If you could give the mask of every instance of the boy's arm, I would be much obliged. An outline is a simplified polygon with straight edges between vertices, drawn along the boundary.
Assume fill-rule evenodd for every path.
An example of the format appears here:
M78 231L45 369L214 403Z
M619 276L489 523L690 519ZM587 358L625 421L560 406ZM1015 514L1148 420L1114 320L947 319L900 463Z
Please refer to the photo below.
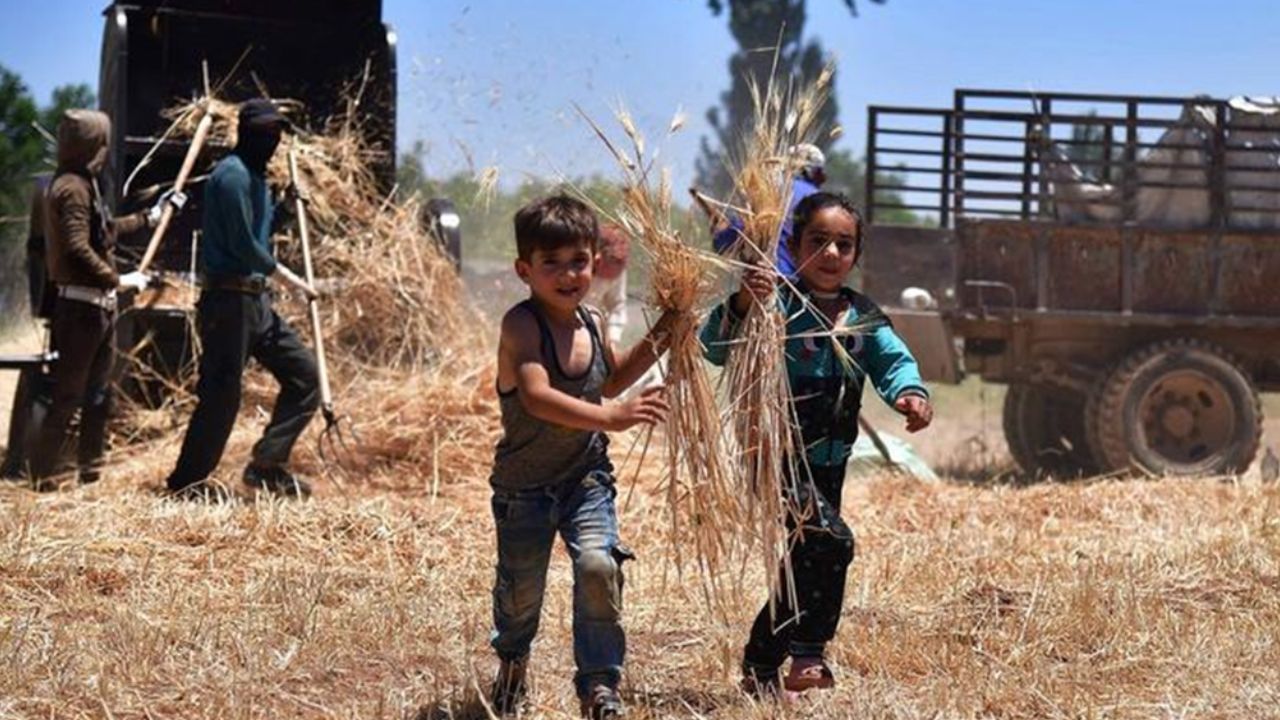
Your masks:
M526 311L517 309L508 312L503 321L500 347L505 356L501 361L509 362L514 369L518 396L526 411L538 419L561 426L582 430L623 430L640 422L657 423L665 414L665 402L650 393L623 404L605 406L585 401L562 392L551 386L550 379L541 356L541 338L535 319Z
M677 317L676 313L669 311L664 313L641 340L629 348L619 350L610 339L605 343L610 372L603 391L606 398L612 398L622 393L643 376L666 350L670 340L669 328Z

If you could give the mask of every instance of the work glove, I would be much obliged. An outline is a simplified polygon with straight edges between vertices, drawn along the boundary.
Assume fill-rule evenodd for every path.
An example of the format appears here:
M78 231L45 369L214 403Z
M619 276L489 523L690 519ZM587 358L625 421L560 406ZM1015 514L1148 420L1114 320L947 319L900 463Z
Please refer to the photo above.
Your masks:
M150 274L144 272L134 271L120 275L118 286L120 291L126 292L133 291L140 291L146 288L150 284L151 280Z
M187 195L183 192L170 189L161 194L156 202L147 212L147 221L149 227L155 227L160 222L164 209L167 205L174 207L174 214L180 213L187 201Z

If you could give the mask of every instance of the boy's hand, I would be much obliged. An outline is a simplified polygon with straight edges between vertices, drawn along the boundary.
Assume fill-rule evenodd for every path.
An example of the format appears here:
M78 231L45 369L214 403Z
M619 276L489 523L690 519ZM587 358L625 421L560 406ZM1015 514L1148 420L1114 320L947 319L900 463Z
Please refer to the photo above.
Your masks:
M663 421L670 409L662 394L665 389L662 385L645 389L636 396L624 402L612 406L607 431L622 431L641 423L653 425Z
M734 310L740 315L745 314L749 309L752 302L760 302L769 297L776 290L776 282L773 273L761 265L755 265L744 271L739 289L733 298Z
M906 428L908 432L917 432L929 426L933 417L933 409L928 399L918 395L910 394L899 397L894 404L895 409L904 414L907 420Z

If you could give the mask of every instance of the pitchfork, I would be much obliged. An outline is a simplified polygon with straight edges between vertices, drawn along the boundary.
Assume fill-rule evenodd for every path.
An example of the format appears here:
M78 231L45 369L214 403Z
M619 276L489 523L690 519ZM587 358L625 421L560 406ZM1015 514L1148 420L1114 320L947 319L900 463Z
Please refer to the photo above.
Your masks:
M348 427L347 432L342 431L342 418L335 413L329 379L317 298L310 295L307 300L315 346L321 397L321 412L326 425L318 439L318 449L321 460L326 462L332 454L337 464L342 465L339 455L349 457L353 454L345 436L349 434L356 445L360 441L353 428ZM299 176L295 149L290 148L288 155L289 171L303 252L304 276L307 284L314 290L315 282L310 249L309 229L306 208L307 199L299 184Z

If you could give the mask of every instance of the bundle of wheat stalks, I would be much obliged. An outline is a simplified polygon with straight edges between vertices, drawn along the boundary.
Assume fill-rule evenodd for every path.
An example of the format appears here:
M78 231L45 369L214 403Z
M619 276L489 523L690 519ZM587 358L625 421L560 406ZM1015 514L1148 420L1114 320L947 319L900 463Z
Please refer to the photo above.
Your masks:
M322 320L338 410L352 417L360 438L354 469L367 469L402 462L431 463L433 476L483 472L477 463L484 461L496 424L485 401L491 394L489 338L478 339L479 313L466 297L460 276L438 242L422 227L419 197L383 192L373 171L380 150L370 147L357 116L358 98L353 98L346 112L315 132L298 129L286 134L268 169L268 182L279 191L289 186L287 158L290 149L296 153L302 191L312 229L313 255L317 276L328 281L333 296L321 300ZM174 136L191 136L205 111L215 116L210 136L215 144L235 145L238 106L209 97L171 108ZM289 235L278 248L283 263L300 269L300 241ZM297 327L306 327L301 301L280 306ZM286 115L298 105L282 100Z
M648 304L658 312L674 312L676 320L669 327L669 347L665 368L665 394L671 408L665 423L666 453L665 491L668 503L672 557L682 570L690 541L695 551L693 557L710 598L720 605L723 573L739 535L734 530L741 514L740 499L728 467L728 454L715 395L703 358L699 332L705 306L717 288L715 270L723 261L686 243L673 225L670 171L655 168L655 158L646 154L646 140L624 107L614 113L631 147L622 151L586 113L578 110L612 154L622 171L621 202L613 213L601 210L641 244L651 261ZM684 126L683 114L677 113L665 131L668 137Z
M753 303L729 349L723 381L729 398L728 425L739 449L735 470L747 485L749 524L756 531L774 600L783 592L794 595L787 549L794 539L788 535L787 519L806 512L788 501L795 483L808 482L803 462L803 449L794 445L798 436L782 347L786 338L786 320L773 295ZM749 83L754 111L753 127L743 138L730 170L735 183L732 202L743 222L736 253L742 262L775 270L779 232L789 210L794 170L790 147L817 138L819 113L827 98L835 66L828 65L812 83L800 85L773 76L763 90L754 82Z

